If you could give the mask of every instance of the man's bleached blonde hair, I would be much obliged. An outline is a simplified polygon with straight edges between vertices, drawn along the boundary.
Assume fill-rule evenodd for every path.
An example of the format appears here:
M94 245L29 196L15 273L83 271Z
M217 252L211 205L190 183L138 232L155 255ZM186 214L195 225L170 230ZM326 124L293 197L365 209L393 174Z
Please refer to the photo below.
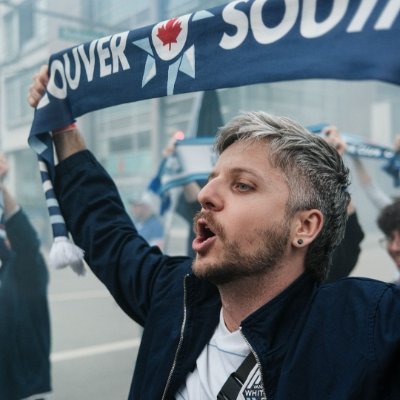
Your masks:
M247 112L239 115L219 130L215 145L217 153L221 154L231 145L237 141L256 142L266 143L266 154L272 166L281 170L287 181L290 193L287 208L288 218L293 217L296 212L302 210L317 209L321 211L324 217L323 228L315 240L310 244L305 261L305 270L313 273L317 279L322 280L326 278L331 262L333 251L343 238L347 216L347 207L350 200L350 196L347 190L349 183L349 170L345 166L341 157L335 149L319 136L312 134L299 124L288 118L271 115L264 112Z

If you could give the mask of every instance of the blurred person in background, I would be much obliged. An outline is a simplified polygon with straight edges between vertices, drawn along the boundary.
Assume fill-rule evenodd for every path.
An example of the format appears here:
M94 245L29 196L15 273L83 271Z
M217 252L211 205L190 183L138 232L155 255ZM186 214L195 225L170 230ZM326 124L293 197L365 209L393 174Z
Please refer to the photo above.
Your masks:
M382 190L371 177L366 168L360 157L352 157L354 168L360 183L367 197L376 208L380 211L385 207L393 203L393 199ZM395 153L398 157L400 150L400 135L396 135L392 148ZM383 169L387 172L391 163L390 161L389 163L385 165Z
M342 278L349 276L356 266L361 250L361 243L365 235L359 222L355 206L353 200L351 200L347 208L348 219L347 219L344 237L333 253L332 262L326 281L330 282ZM333 146L342 158L346 150L346 143L336 126L328 126L321 131L322 136L329 144Z
M378 217L377 222L378 226L385 236L381 241L382 246L383 245L394 262L398 271L398 278L393 282L397 285L400 285L400 199L396 199L393 203L388 205L382 209Z
M362 188L366 196L375 207L377 210L381 210L385 207L392 203L391 197L386 194L374 181L368 172L363 162L360 157L354 156L352 159L355 171Z
M192 244L195 237L195 233L193 229L193 220L197 212L202 210L197 198L199 192L206 182L198 181L193 181L182 186L182 191L179 195L175 209L173 211L182 217L188 226L188 230L186 242L186 255L195 258L195 252L193 251ZM168 142L162 153L163 158L167 158L175 152L177 140L176 136L172 136Z
M164 230L162 222L156 214L154 208L152 197L150 193L145 192L138 197L132 197L129 202L133 219L140 235L147 240L150 245L157 246L161 249L163 248L163 244Z
M223 120L218 92L215 89L197 94L201 97L200 109L192 121L196 127L193 137L200 139L204 138L208 138L215 135L218 130L223 124ZM195 253L192 247L192 243L195 237L193 226L193 219L197 213L201 208L197 198L198 194L202 187L206 184L206 180L195 180L184 185L180 194L176 202L174 212L181 216L187 225L188 230L187 234L186 255L195 258ZM176 144L180 137L176 132L169 140L162 154L165 159L176 151Z
M45 399L47 394L51 391L50 364L50 321L47 296L47 290L49 278L45 262L40 252L40 244L37 234L27 216L7 189L4 181L10 167L4 155L0 155L0 191L4 223L0 239L0 396L2 400L19 400L28 398L32 400Z

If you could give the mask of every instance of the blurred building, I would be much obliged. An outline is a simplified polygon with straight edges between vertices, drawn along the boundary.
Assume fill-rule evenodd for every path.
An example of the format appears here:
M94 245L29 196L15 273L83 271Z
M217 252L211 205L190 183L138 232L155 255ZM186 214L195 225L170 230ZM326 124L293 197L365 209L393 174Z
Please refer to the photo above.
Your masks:
M11 179L17 199L36 216L37 223L47 227L47 216L35 156L26 143L34 111L27 105L26 96L33 74L55 52L105 35L152 24L161 20L222 4L227 1L199 0L78 0L61 1L39 0L2 0L0 4L0 149L7 153L12 163L12 174ZM399 89L393 85L374 82L364 82L320 81L308 80L256 85L218 91L225 121L240 111L247 110L264 110L292 117L307 125L323 122L335 124L345 131L359 134L377 141L382 144L390 145L395 134L400 132L400 115L396 110L400 109ZM181 95L143 101L102 110L79 118L79 125L85 133L88 145L93 150L116 181L124 200L135 192L141 192L157 169L161 152L170 135L179 129L190 135L192 119L196 105L196 94L190 93ZM389 192L393 189L389 178L380 176L379 168L375 168L377 177ZM375 223L371 217L371 230ZM371 211L366 204L366 213ZM357 184L354 191L358 193Z

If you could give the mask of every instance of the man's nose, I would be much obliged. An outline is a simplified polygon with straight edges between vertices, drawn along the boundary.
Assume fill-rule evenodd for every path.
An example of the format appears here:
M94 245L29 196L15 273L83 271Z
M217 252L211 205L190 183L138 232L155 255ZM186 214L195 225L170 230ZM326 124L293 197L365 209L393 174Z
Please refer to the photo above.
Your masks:
M223 206L223 198L221 190L222 190L221 186L216 178L214 178L205 185L200 191L198 195L198 200L201 205L203 209L211 211L220 211Z

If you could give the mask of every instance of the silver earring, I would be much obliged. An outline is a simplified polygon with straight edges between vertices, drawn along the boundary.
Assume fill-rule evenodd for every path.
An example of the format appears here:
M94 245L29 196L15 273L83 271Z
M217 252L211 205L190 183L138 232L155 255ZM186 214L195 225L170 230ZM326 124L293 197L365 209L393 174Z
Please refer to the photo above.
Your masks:
M303 240L302 239L298 239L297 242L300 246L301 245L303 244Z

